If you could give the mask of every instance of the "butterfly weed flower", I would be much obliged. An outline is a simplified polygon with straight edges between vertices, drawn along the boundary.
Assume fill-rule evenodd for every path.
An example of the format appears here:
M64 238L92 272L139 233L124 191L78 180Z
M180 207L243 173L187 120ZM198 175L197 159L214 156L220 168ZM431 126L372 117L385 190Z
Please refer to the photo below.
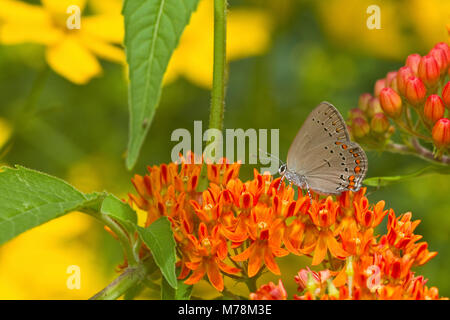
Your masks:
M135 175L132 180L137 192L129 194L129 203L146 214L145 226L149 226L161 216L166 216L171 223L177 250L178 278L193 286L204 278L219 292L225 290L224 276L239 282L255 281L267 270L275 276L284 274L276 259L291 254L310 258L312 270L308 268L300 270L295 279L300 290L294 299L347 299L438 298L437 288L427 288L424 278L416 277L412 269L425 264L438 253L429 251L428 244L421 240L421 236L414 233L419 221L413 221L410 212L397 217L392 209L385 208L384 200L372 205L365 195L365 187L356 192L346 191L336 196L320 196L312 192L312 200L300 190L297 197L293 188L267 173L262 174L255 170L253 180L241 181L239 177L240 163L229 163L225 158L218 164L207 163L208 187L203 193L197 190L202 164L194 164L194 156L191 152L186 158L181 157L179 162L149 167L146 175ZM281 279L277 285L269 283L250 293L249 299L288 299ZM386 235L378 235L374 229L388 216ZM140 253L142 259L152 253L143 244ZM377 274L370 273L371 268L376 268ZM121 267L127 266L126 260Z
M419 241L422 237L414 232L420 221L413 221L411 212L406 213L397 217L392 209L384 210L385 202L381 201L371 208L361 210L361 206L354 206L354 224L347 223L346 229L340 228L339 234L345 250L351 255L352 259L347 259L345 264L328 263L323 265L328 268L312 271L309 267L300 270L294 279L298 286L299 295L294 295L294 300L313 300L320 299L324 300L347 299L363 300L408 299L421 300L440 299L437 287L426 287L426 281L422 276L417 276L412 269L426 263L438 253L428 251L428 243ZM374 227L388 214L387 233L380 236L374 234ZM366 199L361 191L359 199L363 209L366 205ZM339 204L345 204L348 195L342 195ZM352 281L347 278L350 273ZM365 212L370 214L361 215Z

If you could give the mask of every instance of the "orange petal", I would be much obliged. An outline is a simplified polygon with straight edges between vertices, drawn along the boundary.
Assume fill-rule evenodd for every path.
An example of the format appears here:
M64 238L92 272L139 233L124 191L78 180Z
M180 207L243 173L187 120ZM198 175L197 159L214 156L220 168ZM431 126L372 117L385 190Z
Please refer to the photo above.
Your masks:
M346 284L347 279L346 270L346 266L344 266L338 274L333 281L333 283L336 287L340 287Z
M256 245L254 245L251 253L249 257L248 268L248 277L252 277L257 274L257 273L260 269L262 264L263 254L263 253L260 247Z
M326 241L328 248L333 256L337 258L344 258L348 256L349 254L345 251L343 250L342 245L338 243L336 239L330 234L326 237Z
M202 279L206 271L204 267L204 265L200 265L191 275L188 279L184 281L185 284L192 285L196 283Z
M220 269L221 270L226 273L231 274L236 274L240 272L240 269L233 267L230 266L224 263L224 262L217 259L216 258L216 263L217 263Z
M207 274L208 278L211 283L218 291L222 291L224 288L224 284L222 276L217 265L214 261L214 259L210 259L207 265Z
M275 261L275 260L272 253L270 249L266 249L264 255L264 260L266 265L271 272L277 275L280 275L281 273L279 268Z
M314 257L313 255L312 265L316 265L320 264L323 260L326 254L327 250L327 246L326 242L327 235L321 232L314 251Z
M251 251L253 248L254 244L252 244L252 245L241 253L237 255L230 257L235 261L244 261L248 259L250 255Z

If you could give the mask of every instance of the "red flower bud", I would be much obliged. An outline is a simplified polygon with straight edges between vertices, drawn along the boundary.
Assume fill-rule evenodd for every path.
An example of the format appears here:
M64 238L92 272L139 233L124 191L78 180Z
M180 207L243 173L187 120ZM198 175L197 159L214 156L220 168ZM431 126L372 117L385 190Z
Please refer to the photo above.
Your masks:
M373 117L370 124L371 130L376 133L381 134L385 132L389 129L389 121L385 114L383 113L376 113Z
M382 89L386 87L386 80L384 79L380 79L376 81L374 88L374 93L375 97L378 97Z
M414 76L413 77L409 77L406 81L405 86L405 96L409 103L416 105L420 103L425 99L426 95L426 89L422 81L418 78Z
M369 104L369 102L372 98L372 95L369 93L364 93L360 95L358 102L358 106L362 111L366 112L368 108Z
M428 122L433 124L438 120L443 117L445 112L445 108L442 100L438 95L434 94L428 97L425 103L424 111L424 115L426 119Z
M391 88L397 91L397 71L390 71L392 72L388 72L385 79L387 88L388 87L392 87Z
M388 88L383 88L380 93L380 97L379 97L382 109L387 115L394 118L400 116L402 111L402 101L399 95L392 88L386 87Z
M378 98L374 97L371 99L370 99L368 108L366 112L367 116L370 118L371 118L377 113L383 112L382 108L381 107L380 101Z
M429 55L433 57L436 61L438 65L440 72L440 74L444 74L447 70L449 62L447 58L446 52L443 49L434 47L430 52Z
M444 103L449 110L450 108L450 81L448 82L447 82L442 91L442 93L441 95Z
M418 73L418 68L421 58L422 57L418 54L412 54L407 57L405 65L411 68L411 69L414 73L416 76Z
M359 117L361 118L365 118L365 114L364 111L359 108L352 108L349 113L349 119L352 120Z
M432 87L436 85L439 80L440 76L440 69L436 60L433 56L429 55L425 55L427 56L422 57L418 68L418 74L420 78L428 87Z
M444 42L440 42L435 45L434 48L442 49L445 53L447 59L447 63L450 64L450 48L448 44Z
M409 77L414 76L414 73L412 69L408 66L404 66L399 69L397 73L397 87L399 92L403 95L405 95L405 91L406 81Z
M446 118L440 118L435 124L432 130L432 136L434 143L438 148L442 148L450 145L450 120Z
M355 138L361 138L368 134L370 130L370 127L367 121L364 119L360 117L353 119L352 124L352 133Z

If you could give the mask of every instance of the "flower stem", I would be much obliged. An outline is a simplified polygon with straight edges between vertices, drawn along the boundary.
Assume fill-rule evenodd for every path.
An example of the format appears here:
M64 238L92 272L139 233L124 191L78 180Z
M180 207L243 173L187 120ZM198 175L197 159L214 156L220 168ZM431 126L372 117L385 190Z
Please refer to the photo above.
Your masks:
M387 143L385 150L392 153L396 153L409 155L413 155L418 157L429 162L437 164L443 164L450 165L450 157L446 156L443 156L439 159L435 158L433 152L424 147L419 143L417 139L413 139L411 147L402 144L392 143Z
M209 129L217 129L221 131L223 130L223 123L225 103L226 71L226 29L227 7L227 0L214 0L214 48L213 71L213 82L211 96L211 101L209 123ZM197 191L204 191L208 187L206 159L204 159ZM208 144L211 143L211 135L208 138Z
M141 281L142 281L145 275L145 269L141 264L140 266L131 268L131 267L128 268L112 282L106 287L102 290L89 299L91 300L113 300L118 298L131 288L136 285Z
M226 70L226 28L227 6L227 0L214 0L214 54L213 77L213 82L211 106L210 112L209 127L211 129L223 130L223 122L225 101Z

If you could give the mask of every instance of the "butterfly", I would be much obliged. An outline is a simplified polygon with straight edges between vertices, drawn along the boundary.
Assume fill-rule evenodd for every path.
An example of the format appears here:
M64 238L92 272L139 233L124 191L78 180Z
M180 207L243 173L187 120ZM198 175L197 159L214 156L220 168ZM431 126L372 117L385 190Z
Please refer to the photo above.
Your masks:
M337 195L347 190L356 191L360 189L368 168L367 156L362 148L356 143L351 141L344 119L337 109L331 104L327 102L322 102L311 112L298 132L289 149L286 163L282 163L278 171L282 178L279 185L285 179L303 189L307 189L310 199L312 199L310 189L319 194L330 195Z

